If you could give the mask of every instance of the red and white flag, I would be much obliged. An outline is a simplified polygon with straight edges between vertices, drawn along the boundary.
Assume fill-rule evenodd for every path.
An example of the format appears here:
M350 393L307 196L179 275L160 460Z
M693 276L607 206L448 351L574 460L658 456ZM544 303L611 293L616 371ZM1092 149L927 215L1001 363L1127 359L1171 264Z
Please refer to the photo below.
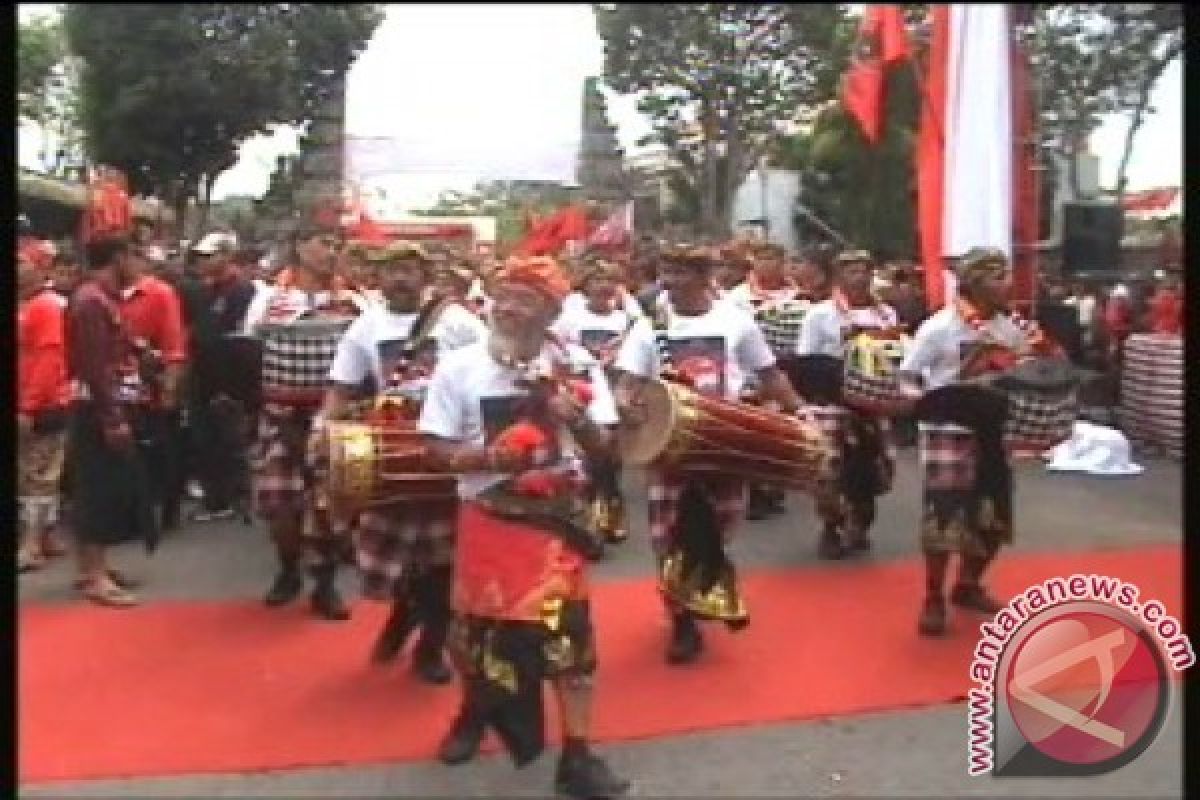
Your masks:
M939 309L954 295L954 276L944 268L943 258L960 256L973 247L996 247L1012 258L1018 249L1020 257L1013 262L1016 300L1021 305L1031 304L1033 282L1032 247L1014 247L1014 242L1030 246L1037 237L1036 181L1028 160L1032 130L1032 110L1027 101L1025 72L1015 43L1010 6L998 4L932 4L932 33L917 146L918 220L928 308Z
M631 201L624 204L609 216L605 222L598 226L588 239L587 244L592 247L613 249L623 247L629 244L632 239L634 224L634 205Z
M843 78L842 93L842 106L857 121L864 136L873 146L882 138L885 116L886 86L886 70L892 65L909 58L910 50L901 7L889 4L872 4L865 11L858 39L858 51L852 65Z

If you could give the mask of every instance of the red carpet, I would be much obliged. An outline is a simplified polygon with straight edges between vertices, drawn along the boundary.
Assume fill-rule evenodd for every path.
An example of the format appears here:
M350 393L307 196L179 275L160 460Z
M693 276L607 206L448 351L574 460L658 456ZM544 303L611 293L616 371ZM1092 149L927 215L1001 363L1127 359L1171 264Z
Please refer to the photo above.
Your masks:
M370 668L365 656L385 610L380 606L359 603L353 622L335 625L309 619L301 606L274 614L253 601L159 604L124 612L82 606L26 608L20 612L19 767L22 782L262 770L429 759L455 708L457 689L420 686L409 678L406 659L389 668ZM709 625L705 660L685 669L663 664L664 624L656 594L647 580L600 584L595 591L601 662L596 732L601 741L631 740L713 728L787 721L952 702L965 696L976 618L954 616L952 635L941 641L922 640L914 630L923 577L916 563L863 564L750 574L745 584L753 623L737 636ZM1138 584L1143 598L1159 597L1177 617L1181 612L1181 550L1176 545L1116 551L1009 555L1000 559L993 585L1006 596L1044 578L1078 572L1110 575Z

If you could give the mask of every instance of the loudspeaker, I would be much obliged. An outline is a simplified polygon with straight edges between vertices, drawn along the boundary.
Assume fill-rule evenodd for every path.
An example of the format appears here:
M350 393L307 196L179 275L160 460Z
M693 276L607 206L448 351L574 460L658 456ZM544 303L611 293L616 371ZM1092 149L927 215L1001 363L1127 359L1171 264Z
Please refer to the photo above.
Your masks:
M1118 205L1103 205L1065 204L1064 209L1064 227L1062 257L1062 273L1071 275L1081 272L1116 270L1119 266L1123 222L1123 211Z

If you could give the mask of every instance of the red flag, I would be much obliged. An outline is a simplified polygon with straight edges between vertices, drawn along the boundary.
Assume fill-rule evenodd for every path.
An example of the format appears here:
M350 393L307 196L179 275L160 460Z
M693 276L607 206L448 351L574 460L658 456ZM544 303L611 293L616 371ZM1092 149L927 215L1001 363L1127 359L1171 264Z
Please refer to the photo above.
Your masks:
M1039 238L1039 174L1036 170L1035 116L1027 55L1017 43L1017 39L1014 35L1011 39L1011 84L1013 115L1013 223L1012 296L1015 305L1031 317L1036 300L1037 278L1037 253L1035 245Z
M88 206L81 219L83 242L90 242L104 235L126 233L132 229L132 203L127 190L124 176L116 170L105 167L98 167L89 182Z
M884 118L886 70L890 65L909 57L910 50L901 9L895 5L869 5L865 13L859 35L859 51L853 64L844 77L842 96L843 107L859 124L866 139L874 146L881 138Z
M932 18L930 47L916 148L916 169L918 192L918 223L920 247L926 287L926 307L937 311L945 305L945 272L943 262L943 192L945 184L945 129L950 10L946 5L936 4L931 7Z
M592 233L588 240L588 245L593 247L615 249L627 245L631 240L633 228L633 204L630 200L611 214L609 218Z
M527 256L538 255L556 255L570 241L585 241L588 235L589 225L585 211L577 206L569 206L552 215L537 221L532 229L514 249L514 254Z

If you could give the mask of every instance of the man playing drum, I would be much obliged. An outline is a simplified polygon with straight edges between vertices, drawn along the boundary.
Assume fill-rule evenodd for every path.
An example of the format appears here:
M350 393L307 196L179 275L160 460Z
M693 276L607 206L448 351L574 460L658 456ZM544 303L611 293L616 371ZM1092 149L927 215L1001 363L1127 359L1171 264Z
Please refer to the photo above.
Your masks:
M749 267L742 282L726 294L725 299L751 314L778 359L790 354L795 346L801 322L809 306L799 287L786 270L786 251L779 245L764 240L729 249L731 256L744 259ZM782 488L752 485L749 492L747 520L759 520L785 512L786 493ZM750 402L757 393L752 385L748 392Z
M617 357L616 366L620 373L617 396L623 420L636 425L644 422L645 412L641 393L647 381L660 378L679 379L699 394L736 402L749 375L757 376L763 399L776 402L785 413L795 413L800 402L751 316L731 304L714 299L712 289L713 258L705 251L678 247L662 254L659 273L669 298L655 326L644 320L634 326ZM667 567L682 560L683 540L705 543L700 547L721 552L745 510L747 485L743 477L728 475L696 477L673 470L656 468L648 471L648 506L650 534L663 579L665 605L673 624L667 655L669 664L694 662L704 648L695 613L671 598L680 594L675 577L684 573ZM736 591L720 591L720 596L731 600ZM734 614L730 608L720 612Z
M839 450L837 476L818 492L816 507L823 524L817 551L822 558L837 559L846 554L871 548L868 533L876 515L876 497L890 490L895 467L886 419L850 405L842 397L814 396L805 398L812 403L810 409ZM849 343L861 335L871 337L897 333L898 325L895 311L871 293L873 262L870 254L864 251L846 251L836 259L835 287L830 298L813 306L803 321L795 352L801 357L825 356L845 362L850 353Z
M1011 472L1004 449L984 448L976 431L955 422L922 420L919 424L919 448L923 480L921 543L926 563L926 597L917 623L921 635L939 635L946 630L946 606L943 588L950 554L960 555L958 579L950 593L950 601L961 608L993 615L1002 607L981 585L982 577L1002 545L1012 541ZM957 297L921 325L899 368L904 389L913 397L994 371L1016 357L1053 353L1057 350L1034 323L1027 322L1008 310L1012 282L1008 261L1002 250L975 247L959 260ZM1004 416L1004 411L982 406L977 415ZM1002 425L1002 420L984 419L991 428Z
M636 322L644 316L636 302L626 302L631 297L623 288L623 271L614 263L603 260L594 260L584 264L577 277L578 292L586 301L582 304L565 302L562 312L550 329L566 343L582 347L601 363L609 378L613 378L613 364L620 347ZM614 453L610 453L588 465L592 495L592 509L593 523L598 533L610 543L622 541L627 537L625 506L620 487L620 465Z
M611 444L607 428L618 421L611 393L600 365L583 350L549 339L546 333L571 285L552 258L511 259L495 278L488 340L448 353L436 367L418 425L446 469L459 474L460 509L452 597L451 655L464 683L461 709L440 749L440 759L452 765L474 757L486 728L494 729L519 767L531 762L544 748L543 680L552 681L559 703L564 745L556 773L555 790L576 798L605 798L623 794L629 785L588 749L596 656L586 580L586 514L582 486L582 460L602 455Z
M320 394L315 403L299 402L287 397L271 395L264 389L257 440L251 448L256 511L268 522L281 568L263 601L269 606L281 606L292 601L303 589L302 560L309 559L316 584L312 597L313 612L328 620L346 620L350 614L336 588L335 579L342 542L311 513L317 487L316 476L307 461L307 444L314 415L319 411ZM366 308L360 297L342 288L346 282L334 271L337 241L333 235L314 227L302 229L295 238L293 266L287 270L288 285L261 292L250 305L244 325L246 333L254 335L262 323L292 321L304 314L351 316Z
M363 253L365 275L381 288L386 305L367 308L342 335L330 371L331 386L327 392L322 415L314 422L313 437L323 436L326 421L379 418L372 413L392 404L406 425L415 423L428 381L438 355L483 339L487 328L475 315L451 299L432 297L432 262L419 245L399 241L389 247L369 249ZM413 628L421 626L421 635L414 650L413 665L420 678L435 684L448 682L452 676L442 657L449 617L450 577L457 503L454 496L419 501L411 500L362 511L354 522L359 565L364 573L367 595L391 600L393 607L371 654L376 664L390 661L400 652ZM319 451L323 444L314 441L312 449Z

